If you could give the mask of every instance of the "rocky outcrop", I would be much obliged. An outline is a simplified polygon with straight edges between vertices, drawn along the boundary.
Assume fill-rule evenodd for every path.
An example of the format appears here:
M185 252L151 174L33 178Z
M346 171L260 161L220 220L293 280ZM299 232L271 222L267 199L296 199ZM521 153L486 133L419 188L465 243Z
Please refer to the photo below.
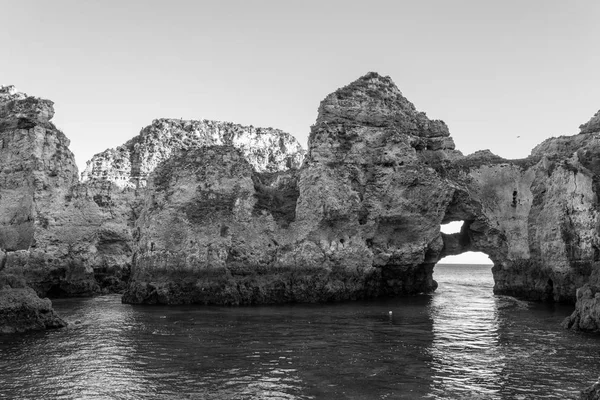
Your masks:
M200 120L157 119L150 125L142 129L139 135L115 149L109 149L94 156L87 164L82 174L82 181L105 180L113 183L119 187L145 187L148 176L160 162L166 160L179 151L205 146L222 145L232 146L239 149L251 165L259 172L275 172L298 168L302 163L304 151L295 138L289 134L277 129L269 128L256 128L252 126L244 126L228 122Z
M307 157L301 170L269 178L253 171L232 148L215 147L199 152L188 152L159 166L150 178L149 195L137 224L139 233L130 285L123 300L136 303L188 303L249 304L300 301L329 301L421 292L436 289L431 276L436 254L444 247L438 231L446 208L452 197L452 188L435 171L424 164L423 159L450 160L459 156L444 123L430 120L405 99L389 79L372 74L331 95L322 103L318 120L311 132Z
M0 334L7 334L24 332L33 330L54 329L63 327L67 325L54 311L51 303L49 299L42 299L38 297L34 290L28 287L22 270L16 268L6 269L7 259L6 252L0 251Z
M587 133L592 133L600 131L600 111L599 111L586 123L581 125L580 128L580 133L584 134Z
M39 330L61 328L68 325L53 311L50 299L42 299L37 296L34 290L26 286L23 276L13 273L8 273L0 268L0 334L19 333L34 330Z
M61 188L69 184L72 178L71 169L73 165L66 160L63 152L67 139L49 122L54 113L51 101L29 97L18 92L11 86L1 86L0 91L0 200L0 294L0 333L22 332L28 330L64 326L64 322L54 314L49 300L43 300L36 296L35 292L26 286L23 265L14 262L14 255L36 246L39 239L35 228L39 220L39 210L47 206L53 197L60 196Z
M169 159L153 174L144 208L136 225L138 237L133 280L123 299L128 302L165 303L169 304L198 303L235 304L257 302L272 302L276 296L269 292L269 287L277 285L276 278L257 276L256 271L267 270L276 258L278 225L274 217L259 206L255 184L259 185L260 178L240 151L230 146L215 146L192 149L180 156Z
M34 330L55 329L67 326L66 322L56 315L49 299L40 299L31 288L11 289L0 289L0 334L20 333Z
M86 170L82 174L82 183L76 192L81 197L92 199L101 212L101 227L96 232L92 259L82 259L84 264L93 265L97 283L103 290L122 291L129 274L134 236L133 227L137 219L145 197L155 195L146 191L147 177L158 164L183 151L214 145L228 145L239 149L244 158L256 171L271 174L299 167L302 162L304 151L294 137L278 129L248 127L230 123L204 120L200 121L189 121L169 119L159 119L143 129L140 134L116 149L109 149L94 156L87 164Z
M93 157L80 183L66 137L52 125L52 103L4 89L0 110L1 144L0 168L0 249L6 252L4 272L23 277L39 295L74 296L122 290L132 270L124 301L134 303L185 303L250 304L301 301L315 302L411 294L436 290L432 267L444 256L479 250L491 256L496 292L534 300L577 302L577 310L565 325L591 331L598 330L597 279L600 257L599 215L600 135L597 115L581 127L581 134L549 139L536 147L528 158L508 161L484 150L465 157L455 147L446 125L416 110L389 78L370 73L323 99L305 155L293 138L280 131L206 121L157 120L125 145ZM462 231L449 235L440 233L440 224L463 220Z
M548 152L534 152L528 159L512 161L491 158L478 160L468 157L442 169L443 173L459 187L459 195L450 207L449 214L459 214L448 219L465 221L465 231L453 236L453 242L462 241L462 246L453 246L452 255L468 250L481 251L489 255L494 263L495 294L506 294L533 300L575 302L575 290L587 281L598 260L597 252L598 240L595 227L598 221L593 175L573 154L565 155ZM468 205L470 210L460 210Z
M79 183L77 169L73 155L68 148L69 139L50 122L54 114L52 102L18 93L12 88L3 91L0 97L0 185L0 249L6 252L3 267L6 273L22 275L29 286L43 297L86 296L125 288L121 276L126 279L131 258L131 234L122 227L130 210L123 210L123 201L116 205L107 200L112 187L105 185L83 185Z
M158 166L150 179L149 194L136 227L138 234L131 283L123 300L130 302L245 304L292 301L323 301L418 293L435 290L432 268L442 257L467 251L484 251L494 262L495 292L536 300L575 302L575 290L588 281L598 262L597 170L593 155L597 153L597 132L549 140L537 147L526 160L506 160L484 151L465 157L456 150L445 123L429 119L406 99L389 78L371 73L324 98L309 139L309 148L302 169L287 176L285 188L261 184L261 174L251 170L231 148L213 148L214 154L189 152ZM440 224L464 220L462 232L452 235L440 234ZM216 162L228 167L222 171L211 164ZM208 215L220 215L215 221L207 222ZM226 171L246 171L238 176ZM206 184L208 174L215 179Z
M576 295L577 300L575 311L563 321L563 326L568 329L578 330L596 333L600 333L600 291L599 270L595 269L590 280L577 290Z

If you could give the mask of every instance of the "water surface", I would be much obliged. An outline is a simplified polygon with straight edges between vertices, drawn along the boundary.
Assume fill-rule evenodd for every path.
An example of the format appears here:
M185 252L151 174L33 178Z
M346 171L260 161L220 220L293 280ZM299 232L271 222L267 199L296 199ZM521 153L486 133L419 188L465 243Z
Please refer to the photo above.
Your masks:
M437 265L434 276L440 286L435 294L407 298L319 305L306 304L252 307L179 307L122 305L119 296L107 296L89 299L54 300L54 308L73 325L65 330L0 337L0 398L13 399L428 399L553 399L576 398L579 390L593 382L599 374L600 337L562 330L559 323L573 308L520 301L510 297L493 295L490 266Z

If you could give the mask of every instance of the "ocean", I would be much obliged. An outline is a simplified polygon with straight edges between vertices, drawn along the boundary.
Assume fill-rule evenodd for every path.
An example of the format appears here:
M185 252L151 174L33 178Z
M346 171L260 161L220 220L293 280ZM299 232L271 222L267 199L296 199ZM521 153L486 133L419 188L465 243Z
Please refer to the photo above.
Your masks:
M56 311L72 324L67 329L0 337L0 399L336 399L560 399L577 398L579 391L595 381L600 373L600 337L561 329L560 321L572 312L573 306L534 303L494 294L490 265L439 265L435 267L434 277L440 285L433 295L355 302L242 307L194 306L135 306L121 304L119 295L80 299L58 299L53 302Z

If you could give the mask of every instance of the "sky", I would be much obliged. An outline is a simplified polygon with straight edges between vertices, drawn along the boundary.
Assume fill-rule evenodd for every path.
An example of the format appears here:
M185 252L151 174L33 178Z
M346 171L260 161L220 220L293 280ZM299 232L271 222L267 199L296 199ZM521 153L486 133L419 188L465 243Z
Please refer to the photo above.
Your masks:
M490 1L482 0L362 1L200 0L184 1L0 0L3 21L0 25L0 84L10 84L29 94L55 101L55 124L69 137L80 171L92 155L125 142L157 118L212 119L264 127L277 127L292 134L305 146L319 103L325 96L370 71L390 76L408 99L431 118L445 120L459 150L466 154L486 148L505 158L527 157L533 147L548 137L579 133L578 127L600 109L600 57L597 18L600 13L600 2L593 0L520 0Z

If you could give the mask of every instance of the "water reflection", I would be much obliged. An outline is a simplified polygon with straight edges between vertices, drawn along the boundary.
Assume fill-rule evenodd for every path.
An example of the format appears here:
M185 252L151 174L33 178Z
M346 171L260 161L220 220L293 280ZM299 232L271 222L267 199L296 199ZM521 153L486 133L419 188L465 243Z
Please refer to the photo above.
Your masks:
M133 338L122 331L123 327L132 328L138 324L131 309L111 307L114 298L105 297L93 299L85 299L80 302L77 308L69 314L68 318L71 325L67 332L52 332L49 341L56 342L55 335L64 336L64 340L60 340L59 345L50 355L56 358L43 364L54 369L45 373L53 375L49 382L63 389L56 398L73 398L73 393L80 393L83 398L91 398L105 396L116 398L132 398L126 394L142 391L153 392L153 382L136 367L136 363L131 362L133 356Z
M474 396L478 395L491 399L496 398L502 386L504 365L504 356L499 345L498 306L497 299L492 295L493 281L490 273L469 274L469 279L459 281L453 276L438 278L439 287L438 292L433 295L429 310L433 320L433 341L430 350L433 358L432 365L434 372L432 391L433 396L441 398L451 393ZM469 296L464 295L470 292Z
M579 389L597 378L600 341L594 336L578 335L561 329L558 322L572 310L542 306L505 297L493 297L490 268L467 271L463 269L435 277L441 284L435 295L373 301L312 305L289 305L265 307L150 307L122 305L118 296L57 301L54 308L71 322L82 321L66 330L0 338L0 399L271 399L472 399L576 398ZM480 271L490 279L488 284L473 281Z

